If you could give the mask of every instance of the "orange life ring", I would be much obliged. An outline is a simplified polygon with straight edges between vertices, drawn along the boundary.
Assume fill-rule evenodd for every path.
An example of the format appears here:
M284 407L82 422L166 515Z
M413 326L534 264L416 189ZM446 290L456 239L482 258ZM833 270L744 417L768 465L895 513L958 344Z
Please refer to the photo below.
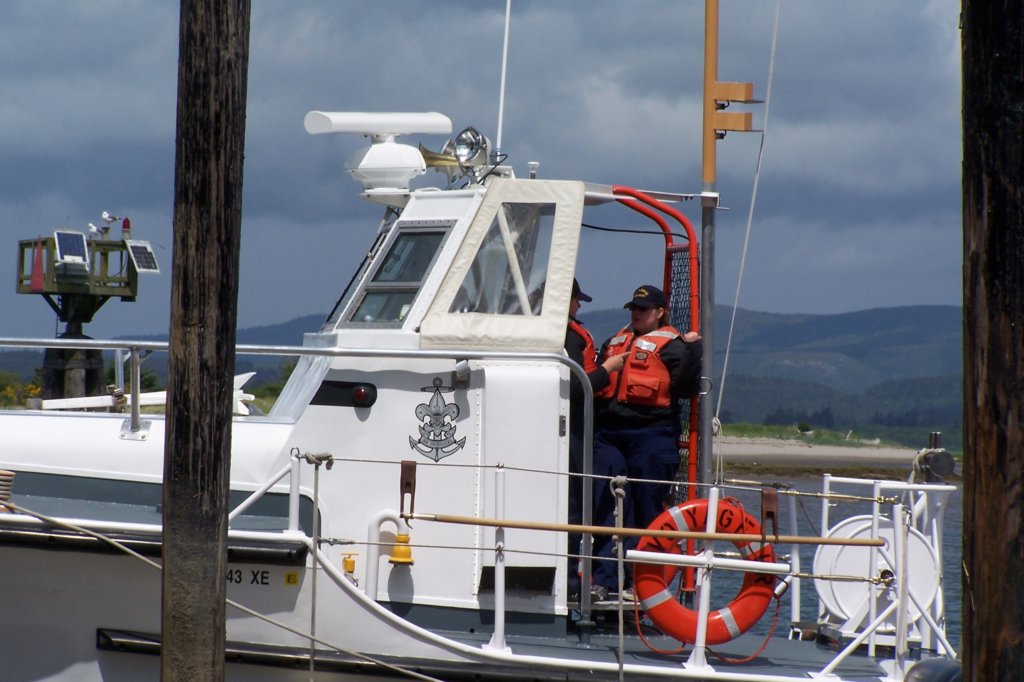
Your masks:
M640 604L657 627L663 632L685 643L695 643L698 613L680 604L670 585L680 569L670 566L638 563L633 566L634 591ZM738 595L725 607L711 612L708 618L706 642L711 645L727 642L751 628L762 616L771 602L776 578L770 574L746 572ZM702 531L707 530L707 499L695 499L666 510L649 525L649 529ZM761 534L760 525L735 499L725 498L718 502L716 532L727 533ZM771 545L756 541L734 543L746 560L775 562L775 551ZM642 537L638 544L637 550L681 554L681 541L663 537Z

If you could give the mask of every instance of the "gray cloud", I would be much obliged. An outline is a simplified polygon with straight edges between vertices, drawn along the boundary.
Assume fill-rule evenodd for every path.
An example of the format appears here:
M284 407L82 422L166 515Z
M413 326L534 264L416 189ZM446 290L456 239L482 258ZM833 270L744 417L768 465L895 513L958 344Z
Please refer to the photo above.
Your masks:
M958 2L899 3L883 0L783 0L764 164L740 305L771 311L834 312L894 304L960 302L959 174L960 104ZM495 140L504 2L318 1L281 3L255 0L252 19L239 323L248 326L329 310L371 239L380 213L361 202L342 164L365 140L345 136L311 137L303 131L302 118L309 109L442 111L459 127L473 124ZM88 331L96 336L155 332L167 327L170 280L178 21L176 3L118 1L83 3L25 1L0 4L0 61L5 95L0 105L0 207L7 220L8 248L59 226L83 227L103 210L131 215L138 237L153 240L164 273L145 279L138 304L107 304ZM700 102L703 12L700 3L514 0L502 146L521 175L530 161L541 161L541 175L683 192L700 191ZM637 282L659 279L659 240L587 231L578 273L598 307L615 306ZM732 133L719 146L719 188L730 210L719 215L719 302L732 302L759 137ZM766 93L774 3L722 0L720 80L754 81L759 97ZM0 259L0 314L7 323L2 334L51 335L54 317L42 300L13 294L13 258ZM643 224L631 212L602 211L593 222L633 227ZM445 140L426 136L424 143L436 149ZM764 107L754 107L760 127Z

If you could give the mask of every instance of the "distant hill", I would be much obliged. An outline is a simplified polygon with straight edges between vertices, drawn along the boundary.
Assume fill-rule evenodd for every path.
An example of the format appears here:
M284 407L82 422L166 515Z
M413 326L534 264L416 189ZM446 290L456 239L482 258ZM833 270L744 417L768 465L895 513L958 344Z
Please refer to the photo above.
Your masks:
M728 367L728 379L734 376L771 377L799 383L816 384L844 393L861 393L873 386L895 380L962 375L962 311L955 306L906 306L827 315L783 314L738 310ZM259 345L301 345L304 333L318 330L323 321L323 315L307 315L277 324L238 329L237 343ZM629 321L626 310L583 311L581 317L599 344ZM13 371L29 378L38 364L36 351L0 351L0 371ZM724 362L731 307L716 306L716 364L720 373ZM130 337L142 341L167 341L167 334Z
M35 372L42 364L42 352L33 350L5 350L0 352L0 372L9 372L17 375L24 381L31 380Z
M243 328L236 330L236 340L238 344L261 345L301 345L304 333L318 331L325 318L324 315L315 314L298 317L288 321L271 325ZM168 334L125 337L117 337L143 341L168 341Z
M738 309L727 371L731 375L773 377L822 385L843 392L859 393L876 384L898 379L962 374L962 310L953 306L906 306L893 308L880 308L841 314L820 315L767 313ZM629 320L625 310L584 311L581 317L598 342L610 336ZM715 321L716 366L720 374L724 361L732 310L727 306L716 306Z
M304 333L318 330L325 319L325 315L306 315L282 323L236 330L236 339L239 344L258 345L281 345L298 346L302 344ZM236 359L236 372L257 371L257 375L246 387L251 388L267 382L281 380L280 371L283 366L282 360L276 357L246 356L239 355ZM42 362L42 352L27 350L0 351L0 372L12 372L19 375L24 380L30 380ZM144 370L153 373L161 384L166 380L166 357L162 354L154 354L143 363ZM137 335L117 338L141 341L168 341L168 334L153 335Z
M919 447L925 443L929 430L946 432L946 446L958 450L962 412L962 310L953 306L906 306L827 315L782 314L737 310L735 330L724 385L721 416L724 422L791 423L803 421L822 427L863 431L870 436L889 437ZM303 333L318 330L324 318L320 315L308 315L277 324L237 330L238 343L260 345L301 345ZM628 313L621 309L584 311L580 315L599 343L628 322ZM0 371L12 371L29 380L41 361L41 353L34 351L0 351ZM281 360L238 356L237 371L258 370L252 385L281 379ZM721 377L731 313L728 306L717 306L715 335L717 376ZM152 357L145 367L159 377L165 376L164 358ZM145 337L138 340L166 340L166 335Z
M871 437L884 437L914 447L923 447L930 431L942 431L947 448L959 451L962 434L962 309L954 306L906 306L828 315L778 314L738 309L724 384L720 417L724 423L739 422L789 424L804 422L823 428L852 430ZM617 331L629 319L625 310L585 311L580 315L599 342ZM716 375L721 383L732 308L716 305L715 317Z
M325 319L326 315L316 314L299 317L287 322L272 325L239 329L236 334L238 343L256 345L301 345L304 333L318 331Z

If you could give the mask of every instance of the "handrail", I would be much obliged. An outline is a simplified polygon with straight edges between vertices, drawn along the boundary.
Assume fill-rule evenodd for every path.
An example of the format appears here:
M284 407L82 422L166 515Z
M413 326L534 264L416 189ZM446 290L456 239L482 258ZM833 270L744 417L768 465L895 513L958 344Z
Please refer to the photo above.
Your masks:
M664 538L738 542L768 542L784 544L799 544L883 547L887 544L882 538L865 538L822 537L763 534L727 533L696 531L687 531L589 525L585 524L570 524L442 514L407 513L402 515L403 519L462 525L477 525L487 527L581 533L588 533L596 535L615 535L629 537L660 537Z
M130 366L131 388L130 424L129 429L132 434L138 433L142 429L141 416L141 403L140 399L141 385L141 373L139 349L135 348L131 348L129 352L130 360Z
M229 523L242 514L283 478L291 473L293 478L295 478L297 458L293 456L287 465L266 481L256 490L229 512L228 517ZM293 530L297 529L297 524L292 529L292 515L290 512L289 517L289 529Z
M82 339L62 338L30 338L0 337L0 347L29 348L56 348L77 349L124 350L134 348L141 350L160 351L167 351L169 346L169 342L160 342L125 340Z
M718 568L732 571L761 573L775 575L790 575L792 571L791 564L783 562L765 562L742 559L734 559L701 553L695 555L675 554L638 550L627 550L626 558L637 563L655 564L670 566L684 566L697 568L712 569Z
M700 263L695 230L691 222L682 212L644 192L626 186L612 186L620 204L647 217L657 224L663 233L665 241L665 261L663 278L665 290L671 298L670 273L672 259L675 252L685 250L689 261L688 271L690 280L688 308L690 330L709 336L709 346L711 330L701 330ZM688 416L688 437L686 446L688 454L687 479L687 499L696 499L699 462L699 420L703 399L698 396L690 400L690 412ZM687 239L685 244L679 245L674 242L672 233L661 214L667 215L680 224L686 232ZM692 576L688 573L686 577L687 588L692 587ZM706 366L703 371L710 377L712 368ZM693 547L687 547L689 552L695 551ZM704 364L709 364L705 355Z

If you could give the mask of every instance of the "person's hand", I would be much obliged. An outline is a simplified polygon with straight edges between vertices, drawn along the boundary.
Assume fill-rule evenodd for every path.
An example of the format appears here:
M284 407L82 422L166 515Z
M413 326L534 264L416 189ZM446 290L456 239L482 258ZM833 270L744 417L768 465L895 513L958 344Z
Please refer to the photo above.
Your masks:
M624 365L627 354L623 353L621 354L615 355L608 358L602 363L602 367L609 373L620 371Z
M697 332L693 331L688 331L682 335L682 340L687 343L692 343L698 341L702 338Z

